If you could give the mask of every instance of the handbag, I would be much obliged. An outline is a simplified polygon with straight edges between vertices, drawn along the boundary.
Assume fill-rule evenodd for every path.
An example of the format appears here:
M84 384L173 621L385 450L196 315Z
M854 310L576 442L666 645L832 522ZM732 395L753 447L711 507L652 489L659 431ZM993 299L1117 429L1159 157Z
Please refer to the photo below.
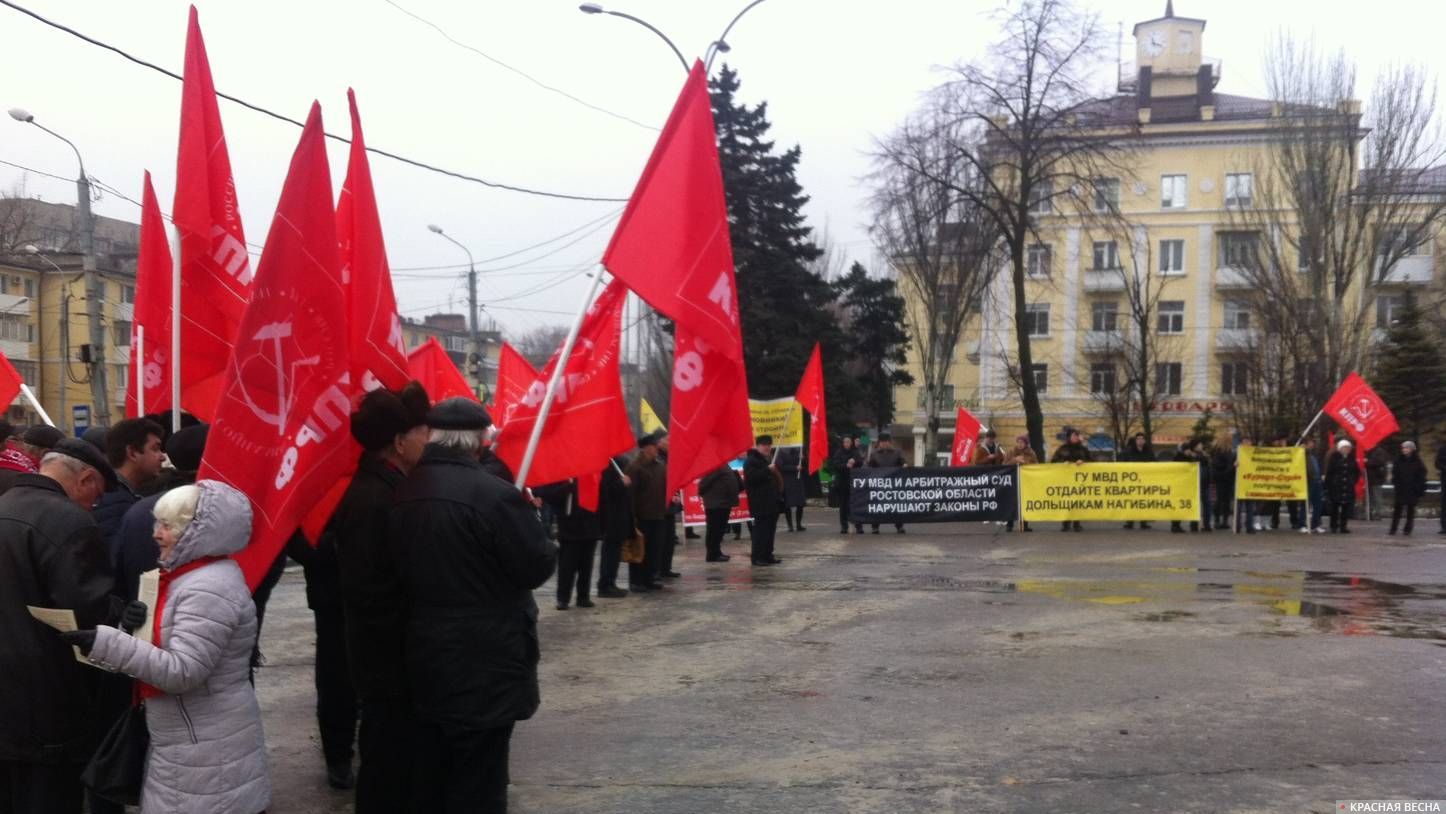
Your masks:
M646 549L645 537L635 528L633 533L623 544L621 552L621 559L625 562L632 564L640 564L644 561Z
M137 704L128 708L115 722L102 740L81 774L82 784L97 795L113 802L128 805L139 805L150 739L143 704Z

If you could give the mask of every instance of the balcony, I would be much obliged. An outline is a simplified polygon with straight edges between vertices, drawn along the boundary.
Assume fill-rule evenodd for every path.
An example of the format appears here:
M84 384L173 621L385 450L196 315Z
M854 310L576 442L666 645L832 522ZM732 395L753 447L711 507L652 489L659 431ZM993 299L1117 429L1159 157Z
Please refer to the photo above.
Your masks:
M1215 286L1220 289L1251 289L1256 287L1248 272L1244 268L1229 266L1223 266L1216 269Z
M1083 332L1083 352L1090 355L1113 354L1123 350L1124 344L1122 333L1118 330L1103 330L1099 331L1092 330Z
M1224 353L1238 353L1248 351L1258 343L1258 335L1256 331L1249 329L1221 329L1216 332L1215 345L1217 352Z
M1434 257L1430 255L1412 255L1400 258L1384 278L1379 279L1379 284L1386 285L1430 285L1433 279L1434 271ZM1381 272L1378 264L1377 275Z
M1091 293L1120 292L1124 290L1125 284L1123 269L1089 269L1084 272L1084 291Z

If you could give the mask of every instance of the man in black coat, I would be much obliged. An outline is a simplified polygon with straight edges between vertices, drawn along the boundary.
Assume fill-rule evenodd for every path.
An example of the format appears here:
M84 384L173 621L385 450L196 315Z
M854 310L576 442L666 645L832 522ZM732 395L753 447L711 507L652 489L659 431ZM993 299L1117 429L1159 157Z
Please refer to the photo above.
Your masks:
M598 514L582 506L580 502L580 488L577 479L546 485L537 488L534 493L551 508L557 520L557 536L559 549L556 594L556 609L567 611L575 594L577 608L595 607L589 596L593 561L602 530Z
M731 558L722 552L721 544L728 527L732 508L740 504L741 476L726 462L701 478L698 483L699 495L704 506L706 523L705 540L706 562L728 562Z
M891 433L884 432L879 434L875 447L869 455L866 462L867 467L872 468L897 469L907 465L902 453L893 446ZM896 533L903 534L905 530L903 524L895 523ZM872 533L878 534L880 530L879 524L872 524Z
M321 725L330 781L349 780L351 734L327 722L345 723L345 703L350 695L360 704L360 729L356 740L361 762L355 777L357 814L409 811L415 735L405 670L406 600L388 538L388 519L396 492L420 460L428 438L427 415L430 400L420 384L412 382L399 393L379 389L365 395L350 419L350 432L364 450L355 475L325 529L316 551L331 563L335 596L315 610L317 627L316 681L318 690L318 718ZM348 756L345 764L332 765L330 757L338 751ZM343 618L331 619L335 603ZM337 640L322 644L323 633ZM308 596L313 590L308 569ZM324 704L323 695L335 696Z
M1143 432L1134 434L1118 457L1119 462L1148 463L1155 461L1154 453ZM1140 529L1151 529L1150 523L1146 521L1140 521ZM1127 521L1124 525L1124 529L1133 529L1135 521Z
M1420 459L1415 442L1408 440L1402 443L1401 452L1394 464L1391 477L1393 485L1394 501L1391 525L1388 534L1395 535L1404 510L1405 517L1404 534L1408 536L1412 533L1417 504L1426 491L1427 472L1424 462Z
M599 516L603 534L597 586L597 595L602 598L621 598L627 596L628 591L618 587L616 581L621 561L621 550L623 543L631 537L635 529L632 511L632 501L629 488L632 481L621 471L625 461L615 458L602 473L599 501Z
M755 447L748 451L745 461L743 473L744 486L748 496L750 514L753 520L751 535L751 561L754 566L763 566L778 564L782 560L774 556L774 542L782 498L782 479L778 468L772 461L772 436L760 435L755 440Z
M100 721L95 706L100 673L77 661L72 650L54 631L30 616L26 606L73 610L79 628L91 628L109 621L114 578L90 508L116 479L103 455L82 440L66 439L41 461L38 474L23 474L0 499L0 811L18 814L79 814L83 797L79 776L109 721Z
M1084 463L1090 461L1090 454L1079 431L1072 428L1065 428L1066 440L1054 453L1050 459L1050 463ZM1069 531L1082 532L1082 527L1080 521L1063 521L1061 531Z
M666 466L661 459L657 435L648 435L639 439L639 450L626 472L631 481L632 508L634 521L645 539L645 558L641 564L629 563L629 575L630 591L639 592L663 589L659 576L666 539L666 527L669 500L666 489Z
M148 419L138 418L121 421L109 429L105 437L107 459L117 476L117 485L100 498L93 510L93 516L108 547L112 546L126 512L141 499L139 491L142 485L153 480L160 474L164 460L162 444L165 429Z
M418 724L418 750L412 798L413 809L429 812L506 812L508 750L515 722L530 718L539 706L537 608L531 592L548 580L556 565L558 548L547 540L535 509L514 486L483 471L477 459L483 432L492 422L482 406L464 397L441 401L427 416L432 435L419 463L397 493L388 524L388 536L409 608L404 646L409 684Z
M858 445L858 437L851 435L841 436L839 447L829 456L830 468L833 478L831 484L830 491L838 503L841 534L848 534L848 518L852 470L864 466L864 457ZM862 533L862 524L854 523L855 533Z

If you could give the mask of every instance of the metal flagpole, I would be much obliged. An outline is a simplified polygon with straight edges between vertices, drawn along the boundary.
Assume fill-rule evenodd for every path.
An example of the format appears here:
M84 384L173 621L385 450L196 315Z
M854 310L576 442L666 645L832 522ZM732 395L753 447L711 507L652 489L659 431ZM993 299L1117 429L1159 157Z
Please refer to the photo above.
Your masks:
M515 485L518 489L522 489L536 452L545 423L559 383L563 375L582 323L601 285L604 269L600 266L593 276L593 282L583 302L559 353L558 361L548 382L546 391L529 439L524 456L516 476Z
M180 431L181 427L181 295L181 238L178 228L173 227L174 242L173 257L173 268L171 294L172 312L171 360L172 432Z
M41 418L45 424L51 427L56 427L51 418L44 409L28 384L22 382L20 386L22 393L32 407Z
M1300 446L1303 442L1315 425L1324 414L1324 410L1322 408L1309 424L1298 440L1296 446Z

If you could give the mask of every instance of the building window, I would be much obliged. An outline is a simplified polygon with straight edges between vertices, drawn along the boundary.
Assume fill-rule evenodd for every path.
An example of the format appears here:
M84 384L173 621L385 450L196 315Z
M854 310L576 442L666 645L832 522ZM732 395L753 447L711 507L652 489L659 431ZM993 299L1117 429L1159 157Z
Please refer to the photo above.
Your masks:
M1097 395L1111 395L1116 392L1115 379L1115 366L1111 363L1092 363L1090 370L1090 393Z
M1114 270L1119 268L1117 245L1115 241L1095 241L1093 245L1093 270Z
M132 322L127 320L114 320L112 325L113 329L113 343L117 346L127 346L131 345L132 335Z
M1223 233L1220 238L1220 251L1221 265L1230 268L1247 269L1254 268L1256 264L1256 253L1257 237L1255 233L1245 232L1237 233Z
M1237 301L1227 300L1224 304L1224 330L1250 330L1250 312L1247 306Z
M1043 363L1031 364L1031 373L1037 393L1043 394L1047 392L1048 384L1048 365Z
M1093 302L1091 308L1091 331L1116 331L1118 326L1118 302Z
M1225 207L1249 208L1253 201L1253 175L1249 173L1228 173L1225 177Z
M1394 324L1405 304L1405 297L1400 295L1380 295L1376 297L1377 327L1384 330Z
M1118 210L1120 198L1120 182L1118 178L1097 178L1094 183L1093 205L1095 212L1112 212Z
M467 349L467 337L463 336L451 335L445 337L444 344L445 349L450 352L466 353Z
M1185 247L1183 240L1162 240L1159 245L1160 249L1160 273L1164 275L1179 275L1185 273L1184 260Z
M1156 381L1155 386L1157 395L1163 395L1178 396L1182 391L1182 363L1176 362L1156 363Z
M1246 364L1230 362L1222 363L1221 374L1221 395L1245 395L1247 391L1247 369Z
M1033 214L1050 214L1052 211L1053 185L1051 181L1046 180L1039 183L1031 189L1029 199L1029 212Z
M35 298L35 281L30 278L25 278L23 287L24 295L28 298Z
M1188 180L1186 175L1164 175L1161 179L1161 208L1174 209L1185 208L1187 204L1187 194Z
M120 302L123 304L133 304L135 301L135 287L130 285L120 285L121 293Z
M1026 305L1025 321L1027 328L1027 334L1032 337L1037 337L1041 338L1049 336L1049 327L1050 307L1049 303L1030 303Z
M12 341L27 342L32 340L32 328L27 317L19 315L0 315L0 339Z
M12 364L20 375L23 382L31 384L35 384L38 378L37 373L38 366L36 362L20 360L12 360Z
M1378 254L1384 258L1397 258L1416 255L1430 255L1430 243L1425 237L1427 231L1419 225L1397 225L1381 228L1378 243Z
M1185 303L1181 301L1162 301L1158 303L1157 324L1157 332L1161 334L1182 334L1184 330L1184 319Z
M1032 244L1027 249L1027 274L1032 277L1048 277L1050 273L1051 247L1047 244Z

